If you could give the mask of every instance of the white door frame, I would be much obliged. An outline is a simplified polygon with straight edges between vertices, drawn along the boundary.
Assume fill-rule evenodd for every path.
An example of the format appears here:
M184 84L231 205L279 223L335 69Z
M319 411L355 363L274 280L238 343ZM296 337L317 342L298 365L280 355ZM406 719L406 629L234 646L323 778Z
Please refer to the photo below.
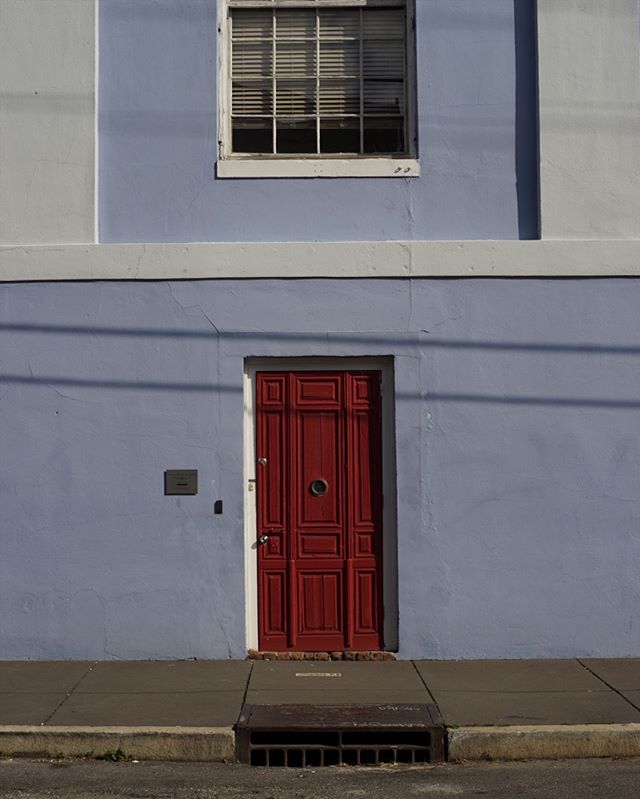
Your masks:
M398 591L395 432L394 365L392 357L294 357L290 358L245 358L244 381L244 463L245 485L245 608L247 649L258 649L258 591L256 529L255 452L256 431L255 418L255 385L257 372L282 371L328 371L373 370L381 372L382 405L382 474L383 510L383 633L386 650L394 651L398 650Z

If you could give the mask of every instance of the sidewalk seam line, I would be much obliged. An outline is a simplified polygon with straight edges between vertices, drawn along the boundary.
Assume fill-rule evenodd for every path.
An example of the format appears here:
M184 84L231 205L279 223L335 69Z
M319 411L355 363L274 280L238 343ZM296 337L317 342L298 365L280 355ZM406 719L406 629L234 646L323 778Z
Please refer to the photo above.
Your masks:
M443 734L443 738L442 742L443 746L442 756L445 764L449 762L449 727L446 723L435 696L428 686L417 667L415 660L411 659L411 663L420 681L431 698L436 708L442 724Z
M40 726L46 725L51 718L55 715L62 706L69 698L81 682L93 668L97 665L98 661L94 660L87 669L72 686L70 690L63 699L47 717L41 722Z
M436 708L444 726L446 727L443 716L435 696L429 687L418 669L414 660L410 660L411 663L420 681L424 687Z
M232 726L233 726L234 730L238 723L246 702L246 698L248 693L249 687L250 682L254 665L254 661L252 659L250 662L250 668L247 679L241 703L239 712L235 722Z
M640 708L629 699L617 689L598 674L587 666L581 659L577 658L576 659L577 662L590 673L598 679L611 690L622 698L626 702L632 706L632 707L640 712Z

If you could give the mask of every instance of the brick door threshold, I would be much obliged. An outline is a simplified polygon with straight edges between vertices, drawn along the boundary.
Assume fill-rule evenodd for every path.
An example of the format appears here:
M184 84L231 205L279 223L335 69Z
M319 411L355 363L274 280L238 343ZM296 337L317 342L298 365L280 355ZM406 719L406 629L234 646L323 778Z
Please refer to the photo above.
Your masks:
M356 652L350 651L346 652L342 651L322 652L271 652L265 651L249 650L247 659L254 660L283 661L392 661L397 659L393 653L386 651L360 651Z

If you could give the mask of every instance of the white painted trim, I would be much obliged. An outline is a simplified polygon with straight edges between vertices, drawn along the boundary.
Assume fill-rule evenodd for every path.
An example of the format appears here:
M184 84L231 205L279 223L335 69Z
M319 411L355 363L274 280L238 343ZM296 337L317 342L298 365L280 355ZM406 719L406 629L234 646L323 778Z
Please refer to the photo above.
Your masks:
M218 34L217 45L218 59L217 68L218 126L218 158L223 159L229 156L229 146L231 131L231 117L229 112L231 99L230 94L229 65L230 58L229 43L231 38L230 23L227 2L218 2ZM216 165L216 175L218 170Z
M0 246L0 281L129 280L284 278L477 277L589 277L640 276L640 240L587 240L565 241L413 241L246 243L133 244Z
M99 184L100 174L99 151L100 142L99 127L99 99L100 65L99 26L99 8L100 0L94 0L94 36L95 38L94 45L94 157L94 241L96 244L100 242L99 225L99 214L100 210L99 197Z
M257 371L330 371L364 369L381 371L382 380L382 456L383 476L383 592L385 649L393 651L398 650L398 591L395 426L394 373L392 357L315 358L249 358L245 360L244 383L244 464L245 486L245 600L247 649L258 649L258 617L255 491L249 489L255 477L255 376Z
M395 158L389 157L371 158L358 156L353 158L238 158L221 159L217 163L217 178L314 178L323 177L327 178L350 177L396 177L407 178L420 176L420 165L418 160L409 158Z

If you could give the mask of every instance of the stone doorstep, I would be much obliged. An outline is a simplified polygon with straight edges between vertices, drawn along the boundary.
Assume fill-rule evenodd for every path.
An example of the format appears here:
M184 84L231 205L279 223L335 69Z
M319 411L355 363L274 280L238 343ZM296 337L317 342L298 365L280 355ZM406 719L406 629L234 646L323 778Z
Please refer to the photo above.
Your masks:
M247 660L287 661L395 661L396 657L392 652L384 651L369 651L347 652L343 651L321 652L277 652L259 651L250 649L247 656Z

